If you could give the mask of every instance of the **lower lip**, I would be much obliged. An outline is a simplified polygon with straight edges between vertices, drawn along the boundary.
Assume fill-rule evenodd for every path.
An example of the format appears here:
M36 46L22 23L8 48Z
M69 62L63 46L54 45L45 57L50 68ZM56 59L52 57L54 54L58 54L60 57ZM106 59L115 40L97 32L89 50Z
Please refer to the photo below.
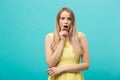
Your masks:
M66 29L61 29L67 31L69 30Z

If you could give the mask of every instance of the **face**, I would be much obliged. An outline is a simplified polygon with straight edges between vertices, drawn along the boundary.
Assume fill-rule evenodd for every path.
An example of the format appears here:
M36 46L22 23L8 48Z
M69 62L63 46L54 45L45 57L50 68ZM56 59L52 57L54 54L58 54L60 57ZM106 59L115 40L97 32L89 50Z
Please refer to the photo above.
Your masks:
M68 33L71 26L71 16L69 12L65 11L63 11L60 16L59 24L60 26L61 31L62 30L66 30Z

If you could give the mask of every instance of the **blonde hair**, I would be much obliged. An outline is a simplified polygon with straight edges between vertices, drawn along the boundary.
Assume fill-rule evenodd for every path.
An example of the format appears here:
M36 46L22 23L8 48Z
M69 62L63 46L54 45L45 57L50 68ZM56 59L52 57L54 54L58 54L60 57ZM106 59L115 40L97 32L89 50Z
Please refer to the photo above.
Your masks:
M58 13L56 19L56 28L53 36L53 40L51 44L51 48L53 52L54 52L58 45L60 41L60 34L59 36L60 28L59 23L60 17L62 12L65 11L69 12L71 16L71 26L69 31L69 35L70 43L71 43L73 47L73 51L74 50L76 54L81 55L82 55L83 51L81 46L79 36L78 38L78 33L76 29L75 20L74 14L71 9L64 7L66 8L62 8Z

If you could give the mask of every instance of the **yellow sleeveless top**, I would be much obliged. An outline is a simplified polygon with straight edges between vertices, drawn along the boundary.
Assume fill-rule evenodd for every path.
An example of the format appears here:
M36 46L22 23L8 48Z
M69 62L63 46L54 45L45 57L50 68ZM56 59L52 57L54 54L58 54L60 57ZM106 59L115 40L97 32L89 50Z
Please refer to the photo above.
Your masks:
M80 62L80 57L73 52L73 48L69 41L69 38L67 38L66 41L65 46L64 44L63 52L61 56L60 60L56 67L67 66L74 65L75 64L79 64L80 63L79 60ZM61 73L60 75L52 76L54 77L49 76L48 79L49 80L84 80L84 78L81 71L80 72L70 73L71 72L67 72ZM49 33L49 34L52 40L53 36L53 33ZM80 31L78 34L80 35Z

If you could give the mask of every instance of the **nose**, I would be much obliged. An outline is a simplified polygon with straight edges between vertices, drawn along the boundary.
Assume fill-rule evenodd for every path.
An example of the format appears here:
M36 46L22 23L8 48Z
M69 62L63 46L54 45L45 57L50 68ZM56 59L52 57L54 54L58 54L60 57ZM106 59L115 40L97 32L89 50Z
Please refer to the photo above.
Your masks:
M68 22L67 18L66 20L65 18L64 23L67 24Z

